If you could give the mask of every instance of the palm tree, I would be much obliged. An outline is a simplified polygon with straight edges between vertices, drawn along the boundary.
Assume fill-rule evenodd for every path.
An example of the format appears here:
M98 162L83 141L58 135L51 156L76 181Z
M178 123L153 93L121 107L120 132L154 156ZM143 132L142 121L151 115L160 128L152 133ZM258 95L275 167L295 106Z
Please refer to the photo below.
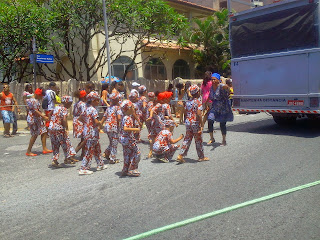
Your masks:
M228 9L223 9L220 11L216 11L213 15L208 17L204 20L198 19L194 19L195 27L193 28L189 37L191 43L196 44L197 47L193 50L194 58L197 64L197 72L202 76L204 72L208 70L221 73L221 74L228 75L230 74L230 58L228 13Z

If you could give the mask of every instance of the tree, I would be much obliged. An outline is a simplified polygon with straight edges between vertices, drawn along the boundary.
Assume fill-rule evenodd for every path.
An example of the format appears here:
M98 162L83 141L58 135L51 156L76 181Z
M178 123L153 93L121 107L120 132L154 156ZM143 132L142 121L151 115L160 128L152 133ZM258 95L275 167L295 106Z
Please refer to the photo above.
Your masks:
M176 40L179 36L188 26L188 20L184 15L179 14L162 0L144 1L146 0L131 0L125 1L119 0L116 4L110 5L109 11L112 21L112 26L123 26L119 29L121 34L117 35L116 41L121 45L125 44L129 38L134 43L134 47L131 52L132 60L131 64L127 65L126 69L122 78L125 79L127 72L135 62L137 57L141 52L142 49L152 42L158 42ZM116 56L117 58L123 52L119 52Z
M48 40L50 25L50 17L48 10L39 6L33 2L20 0L21 1L4 1L0 3L0 69L3 73L3 82L10 82L14 76L20 82L25 77L32 73L28 68L29 64L28 57L31 51L31 41L34 35L36 37L39 51L45 51Z
M105 35L101 0L51 0L49 9L53 12L54 18L55 34L51 46L55 56L56 61L70 78L81 80L85 79L90 80L107 62L105 55L106 47L104 42L97 46L97 51L96 55L91 54L92 41L95 37ZM119 76L125 79L127 73L141 51L151 40L157 40L168 39L173 37L186 26L186 18L175 11L161 0L146 1L144 0L107 0L108 28L110 29L109 36L110 40L118 45L117 50L113 49L111 43L111 57L112 61L116 60L122 54L130 52L132 62L127 67L124 76ZM61 79L60 73L46 65L44 66L54 75L56 79ZM134 49L124 50L123 46L129 41L133 41ZM64 65L61 60L66 56L71 64L71 69Z
M226 76L230 75L230 59L231 59L229 43L229 26L228 9L223 9L220 11L216 11L213 15L206 18L205 20L195 19L196 27L191 29L191 34L187 37L189 37L189 42L197 45L193 52L194 58L197 64L197 72L201 77L205 71L209 71L218 72Z
M48 80L64 80L61 70L70 78L81 80L91 80L107 62L105 55L106 48L104 40L96 47L96 52L92 52L93 40L105 35L101 0L23 0L3 1L0 5L1 24L0 29L0 44L1 64L8 79L12 76L14 67L18 64L24 64L19 69L26 69L30 64L21 61L17 62L13 60L28 56L31 52L31 40L34 35L37 39L38 48L40 52L53 54L57 67L45 64L40 64L38 73ZM106 0L110 31L109 36L112 42L121 47L111 49L113 61L122 55L129 52L132 60L122 78L125 79L127 73L144 47L152 41L159 41L173 39L182 31L187 24L187 19L182 15L177 13L161 0L148 1L144 0ZM133 49L123 50L128 41L133 42ZM67 57L69 64L64 64Z

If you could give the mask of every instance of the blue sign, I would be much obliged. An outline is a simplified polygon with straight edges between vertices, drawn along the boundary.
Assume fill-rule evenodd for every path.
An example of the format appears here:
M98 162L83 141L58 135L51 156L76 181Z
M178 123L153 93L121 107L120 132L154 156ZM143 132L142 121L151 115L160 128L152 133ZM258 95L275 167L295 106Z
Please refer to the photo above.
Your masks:
M54 57L53 55L37 54L36 55L36 62L39 63L47 63L51 64L54 63ZM30 63L33 64L34 62L34 54L31 54L30 57Z

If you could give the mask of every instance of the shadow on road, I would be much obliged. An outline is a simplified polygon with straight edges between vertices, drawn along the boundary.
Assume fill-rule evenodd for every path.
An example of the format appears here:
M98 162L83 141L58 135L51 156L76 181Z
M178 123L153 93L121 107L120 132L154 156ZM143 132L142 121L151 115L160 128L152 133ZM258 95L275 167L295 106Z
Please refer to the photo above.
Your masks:
M259 134L285 135L289 136L293 136L307 138L314 138L320 136L320 121L311 120L304 118L302 119L298 119L295 124L282 126L278 125L271 119L262 120L236 124L230 126L226 126L228 131L239 132L245 132Z

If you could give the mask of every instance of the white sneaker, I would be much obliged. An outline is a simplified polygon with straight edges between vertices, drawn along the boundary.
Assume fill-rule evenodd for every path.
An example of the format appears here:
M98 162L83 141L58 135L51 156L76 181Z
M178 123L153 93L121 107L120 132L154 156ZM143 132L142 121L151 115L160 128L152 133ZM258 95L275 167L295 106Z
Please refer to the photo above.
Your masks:
M79 171L79 175L88 175L93 174L93 171L88 170L84 170L80 169Z
M104 166L99 166L97 167L97 171L101 171L102 170L107 169L107 165L102 165Z

